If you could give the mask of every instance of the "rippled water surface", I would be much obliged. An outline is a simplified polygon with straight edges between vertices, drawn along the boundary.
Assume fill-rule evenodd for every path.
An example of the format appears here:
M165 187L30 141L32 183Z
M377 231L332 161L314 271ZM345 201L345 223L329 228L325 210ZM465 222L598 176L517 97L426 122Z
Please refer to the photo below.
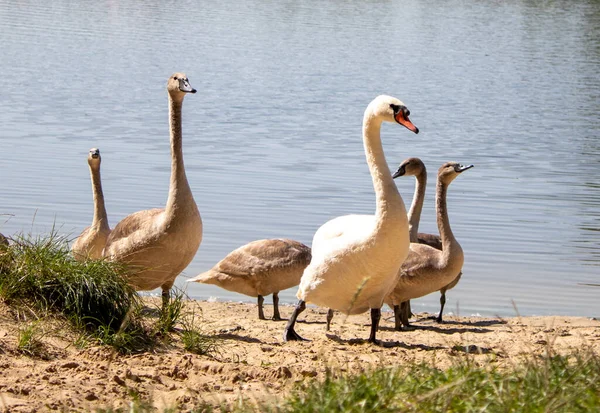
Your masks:
M132 211L165 205L170 171L166 79L174 71L185 71L200 93L186 98L184 106L184 148L187 174L204 221L204 239L195 259L178 279L178 283L209 268L231 250L251 240L270 237L289 237L310 244L314 231L329 218L348 213L373 213L374 196L361 141L362 113L371 99L382 92L404 100L422 133L416 136L401 128L386 124L381 133L391 169L408 156L421 156L431 174L420 230L436 232L433 201L435 170L448 159L477 165L451 184L448 203L452 227L465 252L464 278L448 295L447 310L463 314L514 315L513 301L520 314L600 315L600 288L584 284L600 284L600 3L596 1L565 2L387 1L78 1L59 0L50 2L0 0L0 215L0 232L48 233L55 224L61 233L76 235L92 221L91 193L86 156L90 147L102 149L102 175L111 227ZM187 292L195 298L252 299L210 286L190 284ZM417 311L437 311L438 294L413 301ZM410 203L415 181L408 178L396 180L406 203ZM295 301L295 288L281 294L284 302Z

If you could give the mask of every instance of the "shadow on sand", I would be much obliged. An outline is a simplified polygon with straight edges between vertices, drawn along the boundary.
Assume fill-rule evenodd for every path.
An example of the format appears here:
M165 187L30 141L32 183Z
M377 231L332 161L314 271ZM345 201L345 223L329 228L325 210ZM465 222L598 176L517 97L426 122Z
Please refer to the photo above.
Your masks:
M214 337L225 340L232 340L244 342L248 343L252 343L265 344L262 340L256 338L230 333L219 333L221 334L216 334Z
M468 328L470 327L458 328L446 328L436 325L419 325L411 324L409 328L404 330L398 331L391 327L379 327L379 330L384 331L396 331L399 333L409 333L416 330L427 331L432 331L437 333L444 334L467 333L467 332L474 333L488 333L494 330L483 328L476 327Z
M459 321L453 320L447 321L443 321L440 325L460 325L467 326L482 327L496 325L507 324L507 321L502 319L495 319L493 320L489 320L467 321ZM418 322L423 321L432 321L428 318L420 318L415 320Z
M402 348L410 350L419 349L429 351L436 350L440 350L447 349L447 347L439 346L429 346L421 344L406 344L401 342L395 341L380 341L380 347L389 348ZM365 339L354 338L352 339L343 339L335 335L331 334L326 334L327 338L339 344L350 345L372 345Z
M140 314L145 317L159 318L161 315L161 309L160 307L152 306L148 306L146 305L140 310Z

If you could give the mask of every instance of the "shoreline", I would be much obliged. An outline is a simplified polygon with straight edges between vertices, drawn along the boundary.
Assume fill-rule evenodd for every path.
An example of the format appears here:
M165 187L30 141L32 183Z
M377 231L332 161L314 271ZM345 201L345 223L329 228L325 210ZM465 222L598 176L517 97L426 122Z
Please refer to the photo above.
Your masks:
M5 304L0 305L0 366L4 372L0 378L0 410L27 411L48 409L91 410L100 408L127 409L134 393L142 400L148 400L159 409L177 406L183 410L199 405L202 400L215 406L235 401L242 395L252 400L266 400L284 395L298 382L323 379L327 370L336 369L345 373L353 373L372 368L399 366L411 361L428 363L443 369L466 357L481 365L488 363L502 367L518 362L520 357L562 354L584 350L600 354L600 321L584 317L546 316L536 317L461 317L446 315L443 325L424 318L432 314L419 313L414 324L417 328L413 331L393 331L393 312L384 310L378 335L387 347L379 347L366 343L369 331L370 320L367 314L347 317L337 313L330 332L325 331L326 309L310 307L299 318L297 333L312 341L283 343L281 337L286 323L257 319L256 304L186 300L186 311L193 311L199 319L204 332L219 338L219 350L215 357L195 355L184 350L182 344L176 340L154 351L131 355L119 355L107 346L89 345L81 349L73 345L75 338L62 327L49 323L42 338L48 357L44 359L24 356L15 349L20 324ZM291 314L293 306L283 304L280 309L284 319ZM158 300L144 297L145 303L153 308ZM265 304L265 316L271 317L273 306Z
M596 320L600 320L600 312L596 315L564 314L553 313L551 314L521 314L518 305L511 307L512 311L510 315L504 315L492 311L472 312L468 316L461 306L456 313L456 306L446 305L444 308L444 318L447 316L463 318L461 317L499 318L506 319L524 317L562 317L587 318ZM198 284L203 287L212 287L233 296L231 297L224 297L213 295L200 295L196 294L192 295L186 290L180 286L178 288L184 292L187 300L200 302L230 304L256 304L256 297L252 297L224 290L217 286L206 284ZM436 301L432 304L419 303L420 298L410 301L416 313L420 314L437 315L438 311L432 311L439 309L439 302ZM281 292L279 306L282 307L294 307L297 302L294 291L293 300L288 300L282 297ZM160 293L157 289L157 293L142 292L138 292L143 299L156 299L160 297ZM271 295L265 297L264 306L272 305ZM390 307L385 304L382 307L382 313L394 311ZM307 308L311 308L315 309L320 307L313 304L307 304Z

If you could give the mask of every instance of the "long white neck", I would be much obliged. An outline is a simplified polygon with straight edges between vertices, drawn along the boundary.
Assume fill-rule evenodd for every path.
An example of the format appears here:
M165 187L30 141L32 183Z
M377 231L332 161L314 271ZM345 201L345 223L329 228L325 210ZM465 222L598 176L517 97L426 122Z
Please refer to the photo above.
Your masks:
M109 226L101 182L100 166L94 167L90 165L90 170L92 185L93 194L94 212L92 226L101 230L105 229L109 229Z
M175 100L169 94L169 116L170 132L171 154L172 161L171 164L171 172L169 193L166 208L166 214L175 214L180 206L184 206L188 200L193 198L185 172L183 157L182 142L182 109L183 99L179 100Z
M380 136L380 132L382 121L374 116L369 109L365 113L363 121L363 140L367 163L371 175L376 196L376 220L380 222L392 217L396 217L402 213L406 219L406 212L404 204L396 186L394 182L385 158Z
M414 195L408 215L409 223L409 230L410 242L416 242L418 241L417 237L424 200L427 180L427 173L425 168L423 168L422 172L416 176L416 182Z

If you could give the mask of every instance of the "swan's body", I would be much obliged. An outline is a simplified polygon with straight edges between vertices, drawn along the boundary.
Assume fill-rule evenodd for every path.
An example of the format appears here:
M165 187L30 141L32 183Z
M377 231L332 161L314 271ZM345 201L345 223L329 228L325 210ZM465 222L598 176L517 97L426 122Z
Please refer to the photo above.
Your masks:
M418 158L408 158L401 163L398 169L393 176L395 178L401 176L415 176L416 180L415 190L410 210L408 214L409 224L409 232L411 243L425 244L442 251L442 241L440 236L435 234L420 233L418 232L421 214L424 201L427 179L427 171L423 162ZM446 291L455 287L461 278L462 272L460 272L456 278L449 284L440 289L440 302L441 306L439 314L435 320L440 323L443 321L442 315L446 299L445 295ZM401 310L403 313L401 319L407 321L410 317L410 303L409 301L401 305ZM396 325L397 329L401 327Z
M265 319L262 304L266 295L273 294L274 313L273 320L281 320L278 308L278 292L298 285L303 272L311 259L311 252L310 248L299 242L289 239L265 239L251 242L231 252L211 269L187 281L196 282L216 285L227 290L258 298L259 319Z
M408 256L400 268L398 281L392 292L385 298L385 302L395 310L396 322L396 329L400 328L400 322L408 325L408 319L402 320L406 313L401 318L399 305L411 299L418 298L448 286L458 277L463 265L464 259L463 250L451 231L447 212L446 197L447 188L454 178L465 170L469 169L472 165L464 167L452 161L443 165L438 172L436 195L436 210L438 226L442 243L442 251L425 244L411 243Z
M460 280L462 275L462 270L455 279L451 283L440 289L440 309L439 313L437 317L435 317L436 322L441 323L443 322L443 311L446 301L446 292L456 286ZM440 237L434 234L418 233L417 238L417 242L421 244L425 244L442 251L442 242Z
M90 171L92 186L94 209L92 224L84 230L75 241L71 248L72 253L76 260L93 259L98 259L102 257L102 253L109 235L111 231L109 226L102 188L100 171L101 161L100 151L96 147L89 150L88 161Z
M304 271L297 296L300 300L285 330L284 340L301 339L293 329L297 316L304 308L306 302L340 311L346 314L359 314L371 309L372 326L369 341L376 342L375 336L380 317L380 310L385 296L395 284L398 271L408 252L409 242L406 209L389 170L381 144L380 131L382 122L398 122L417 134L419 130L408 120L409 111L400 100L388 96L379 96L372 101L365 111L363 122L363 140L365 152L376 195L376 215L352 215L336 218L326 223L315 233L312 246L312 261Z
M126 217L117 224L108 238L104 253L109 259L125 263L129 266L128 280L138 290L150 290L161 287L163 294L163 304L168 301L170 289L176 277L191 261L199 248L202 238L202 221L186 177L183 160L181 118L183 100L186 93L195 93L184 73L176 73L168 79L167 88L169 99L170 140L171 144L171 178L166 208L140 211Z

